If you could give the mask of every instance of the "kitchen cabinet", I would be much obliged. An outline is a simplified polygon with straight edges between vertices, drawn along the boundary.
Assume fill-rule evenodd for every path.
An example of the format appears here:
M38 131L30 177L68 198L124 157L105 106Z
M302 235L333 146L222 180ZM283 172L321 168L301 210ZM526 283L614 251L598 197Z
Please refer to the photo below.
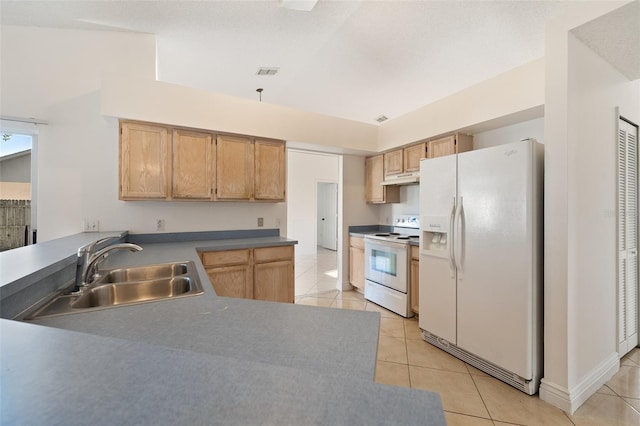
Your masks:
M382 154L376 156L365 158L365 194L366 202L375 204L396 203L400 201L399 188L398 186L385 186L381 185L384 179L384 155Z
M358 289L362 292L364 292L365 281L364 272L365 259L364 256L364 238L351 236L349 240L350 244L349 251L349 280L350 284Z
M254 157L255 170L254 193L254 200L285 201L286 172L285 145L282 141L276 141L256 139L254 145Z
M459 133L436 139L431 140L427 142L427 158L433 158L469 151L473 149L473 140L472 136Z
M215 157L215 146L211 134L186 130L173 130L172 144L173 152L173 162L172 175L173 179L172 192L172 198L201 199L211 199L213 195L213 189Z
M247 137L223 136L217 136L216 161L216 200L249 200L252 198L253 174L253 161L254 159L252 151L253 146L251 138Z
M216 200L249 200L284 201L286 180L285 144L281 141L264 140L233 136L217 136L216 167L217 172L216 185Z
M410 251L411 251L410 268L410 308L415 314L419 314L419 247L415 246L411 246Z
M253 272L250 266L250 260L251 254L249 249L236 250L205 252L200 253L201 260L217 295L224 297L252 298L252 284Z
M240 135L217 135L212 131L174 127L166 125L120 120L119 161L119 198L123 200L143 200L147 199L166 200L246 201L285 202L286 170L285 141L264 139Z
M254 248L254 275L253 298L259 300L264 300L289 303L294 303L294 246L279 246L281 247L263 248Z
M217 295L227 297L234 297L290 303L294 302L294 246L286 246L266 247L219 251L208 251L198 253Z
M426 143L422 142L414 145L412 145L403 149L404 163L404 172L415 172L420 170L420 160L427 157L427 152Z
M170 177L170 156L168 135L170 130L164 126L132 122L120 122L120 138L119 149L120 153L119 176L119 198L123 200L152 199L163 199L169 197Z
M403 164L403 149L397 149L392 151L384 153L384 175L387 176L403 173L404 169Z

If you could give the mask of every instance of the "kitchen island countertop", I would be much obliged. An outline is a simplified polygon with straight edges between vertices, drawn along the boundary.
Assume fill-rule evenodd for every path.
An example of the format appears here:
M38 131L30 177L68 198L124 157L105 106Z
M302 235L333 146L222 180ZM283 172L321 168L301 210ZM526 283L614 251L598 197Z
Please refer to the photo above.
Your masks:
M147 243L139 253L115 253L106 260L104 267L127 266L175 261L193 260L206 292L202 295L35 320L27 324L2 319L2 355L3 385L9 392L43 404L19 403L2 398L2 424L13 415L45 420L48 411L64 397L46 389L64 389L66 408L54 413L61 422L71 424L90 407L94 424L112 423L107 416L101 419L99 414L117 411L145 423L227 423L383 424L390 414L398 415L396 424L445 424L439 397L434 393L384 386L373 382L380 317L378 313L343 310L220 297L216 295L198 258L197 249L208 250L226 247L221 241L183 241L172 243ZM283 237L268 237L252 243L261 246L296 243ZM308 397L317 406L308 410L298 406ZM242 241L227 242L237 249ZM139 406L130 404L137 398L143 403ZM147 417L155 409L160 417ZM167 386L175 390L176 394L167 393ZM47 377L37 368L46 368ZM108 410L96 405L100 400ZM166 405L174 401L182 406Z

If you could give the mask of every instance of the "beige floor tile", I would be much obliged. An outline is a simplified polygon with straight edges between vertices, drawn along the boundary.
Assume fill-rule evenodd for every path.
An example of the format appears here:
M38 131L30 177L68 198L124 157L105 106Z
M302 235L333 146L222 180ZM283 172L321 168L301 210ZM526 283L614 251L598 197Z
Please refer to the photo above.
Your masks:
M576 426L602 426L606 425L627 426L636 426L640 425L640 414L627 404L620 397L596 393L593 395L570 417Z
M317 293L313 295L314 297L323 298L328 298L334 300L339 292L338 290L328 290L330 291L325 291Z
M524 425L540 425L559 426L563 425L572 426L571 422L562 410L552 406L539 399L536 395L530 396L492 377L486 377L472 376L474 381L493 420Z
M482 371L470 365L465 363L465 365L469 373L470 374L474 376L486 377L490 377L489 375Z
M339 300L337 299L332 301L331 307L343 309L358 310L363 311L365 308L365 303L355 300Z
M469 374L434 369L409 365L409 371L410 379L412 388L434 391L440 394L444 410L457 413L480 417L489 418L489 415L477 390Z
M493 424L496 426L521 426L515 423L511 423L496 421L494 419Z
M613 390L619 396L631 398L640 399L640 367L621 366L619 371L606 385Z
M623 359L628 359L632 361L636 364L640 366L640 348L636 347L623 357Z
M403 317L372 302L367 301L365 309L367 311L379 312L383 317L396 318L403 319Z
M445 419L447 423L447 426L493 426L494 424L491 420L483 418L470 416L451 412L445 411Z
M377 360L382 361L394 362L396 363L407 364L407 353L404 338L398 338L389 336L379 335L378 345Z
M329 299L313 297L303 297L296 301L296 304L312 306L330 307L333 302L333 300Z
M605 385L604 385L596 392L598 393L610 395L617 395L612 390Z
M376 365L375 382L404 387L410 387L408 366L409 365L383 361L377 361Z
M404 321L401 319L391 318L385 317L381 317L380 328L380 335L390 336L405 339L404 325Z
M468 374L467 369L462 361L424 341L418 340L406 340L408 363L412 365L450 371Z
M357 291L353 290L348 290L350 291L345 291L339 292L337 296L336 295L336 299L343 300L351 300L360 301L364 303L366 301L363 294Z
M627 398L623 398L623 399L627 404L631 405L634 409L640 413L640 399Z
M423 340L418 321L416 317L408 319L404 319L405 333L407 339L416 340Z

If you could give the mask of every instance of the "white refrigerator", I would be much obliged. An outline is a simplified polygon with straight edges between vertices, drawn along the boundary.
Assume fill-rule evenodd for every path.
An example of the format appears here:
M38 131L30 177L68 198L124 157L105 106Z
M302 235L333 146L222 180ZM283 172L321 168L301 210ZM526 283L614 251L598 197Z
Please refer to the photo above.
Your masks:
M421 161L420 180L420 224L419 325L425 340L478 368L529 394L537 392L542 369L542 332L543 226L543 145L528 139L519 142Z

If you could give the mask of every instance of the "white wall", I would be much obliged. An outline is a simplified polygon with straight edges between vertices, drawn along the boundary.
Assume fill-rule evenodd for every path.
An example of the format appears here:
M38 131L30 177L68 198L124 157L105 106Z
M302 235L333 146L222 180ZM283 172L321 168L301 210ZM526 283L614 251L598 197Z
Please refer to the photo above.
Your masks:
M3 115L41 118L50 123L39 127L37 161L38 189L37 207L39 242L83 231L83 219L100 220L100 230L128 229L133 232L155 232L155 218L165 219L165 232L257 228L257 217L264 217L264 228L275 228L278 221L286 228L286 203L265 203L149 202L140 201L124 202L118 200L118 128L116 119L101 114L101 82L109 72L152 81L155 77L155 41L154 36L116 32L66 30L2 26L1 31L1 67L0 103Z
M402 116L386 121L380 125L378 149L385 150L405 144L498 119L537 109L544 104L544 81L545 59L539 59L518 67Z
M486 148L518 141L525 138L535 138L539 143L544 143L544 118L529 120L519 123L473 134L473 149L479 149Z
M319 153L299 151L288 149L287 154L288 169L287 182L287 224L286 233L287 237L299 240L296 249L296 255L316 254L317 238L316 230L317 216L317 182L339 183L339 156Z
M623 113L636 122L640 120L640 83L627 81L620 73L572 36L569 31L618 7L619 3L599 3L547 26L546 48L545 159L545 345L544 349L545 367L540 393L542 399L570 412L574 411L609 378L616 372L619 366L616 343L616 331L615 192L616 106L620 106Z

